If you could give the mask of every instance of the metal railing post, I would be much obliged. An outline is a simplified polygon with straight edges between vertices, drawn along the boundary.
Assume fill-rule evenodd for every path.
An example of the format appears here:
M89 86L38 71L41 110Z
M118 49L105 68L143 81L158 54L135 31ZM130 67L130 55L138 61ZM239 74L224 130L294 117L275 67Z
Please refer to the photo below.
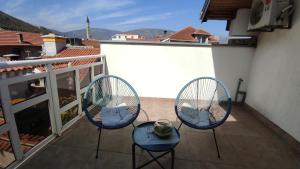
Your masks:
M8 130L10 134L10 139L11 143L15 156L16 160L22 160L23 158L23 154L21 146L21 141L19 137L18 131L15 119L14 114L10 111L11 103L10 104L11 98L9 93L9 89L7 85L3 86L2 85L0 89L1 91L1 98L2 106L5 117L6 123L8 123L10 129Z
M52 106L52 111L54 111L49 113L51 114L52 112L54 120L54 124L55 130L54 128L54 133L60 136L61 134L62 125L61 118L59 110L60 105L59 104L59 99L57 87L57 82L55 72L54 74L52 66L51 64L47 64L46 66L46 70L48 73L47 84L49 85L50 89L49 98L50 96L49 100L51 100Z

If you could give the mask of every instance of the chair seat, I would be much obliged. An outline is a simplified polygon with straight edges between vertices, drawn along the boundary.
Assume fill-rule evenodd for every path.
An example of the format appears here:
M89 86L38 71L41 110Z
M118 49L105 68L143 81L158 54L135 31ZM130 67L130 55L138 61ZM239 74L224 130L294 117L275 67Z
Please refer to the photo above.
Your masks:
M115 107L111 108L105 107L100 111L100 116L102 124L104 128L119 128L119 126L124 126L124 125L129 123L133 117L133 114L128 111L128 106L123 106L121 107Z
M210 125L209 112L203 109L204 110L199 110L189 107L182 107L180 112L178 114L182 120L186 121L186 122L191 124L192 125L199 127L203 127L208 126Z

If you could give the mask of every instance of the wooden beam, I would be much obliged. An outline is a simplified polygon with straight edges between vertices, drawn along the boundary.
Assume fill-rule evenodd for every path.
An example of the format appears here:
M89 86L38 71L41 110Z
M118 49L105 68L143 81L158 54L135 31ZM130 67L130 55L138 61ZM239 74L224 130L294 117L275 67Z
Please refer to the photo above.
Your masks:
M205 9L203 8L202 12L203 12L201 16L202 21L206 21L208 19L212 19L229 20L234 19L236 14L236 11L241 8L251 8L252 0L206 0L205 11L203 11Z

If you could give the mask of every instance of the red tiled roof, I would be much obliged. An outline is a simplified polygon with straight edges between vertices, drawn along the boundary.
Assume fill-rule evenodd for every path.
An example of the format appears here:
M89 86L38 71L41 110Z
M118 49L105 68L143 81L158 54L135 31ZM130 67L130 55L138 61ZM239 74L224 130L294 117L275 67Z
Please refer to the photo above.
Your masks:
M58 54L54 56L43 57L46 58L55 58L72 57L77 56L92 55L96 55L100 54L100 48L66 48ZM0 73L4 72L19 71L27 70L35 68L32 66L23 66L21 67L17 67L0 69ZM86 59L82 60L76 60L71 62L71 65L74 66L82 65L86 64L93 63L97 60L95 59ZM68 65L68 63L59 63L55 64L51 64L53 65L53 69L57 69L66 68ZM37 66L36 68L41 71L44 71L44 67L42 66Z
M8 45L25 46L23 45L30 46L41 46L43 43L43 41L41 37L41 34L37 33L25 32L12 31L0 30L0 46L3 45ZM23 43L19 43L19 35L17 34L22 34L23 36Z
M46 58L57 58L72 57L77 56L92 55L96 55L100 54L100 48L66 48L58 54L54 56L49 56ZM86 59L82 60L77 60L70 62L72 66L75 66L87 64L96 62L96 59ZM53 65L53 69L57 69L66 68L68 65L68 63L59 63L55 64L51 64ZM37 67L40 71L44 71L44 67Z
M209 36L208 39L210 43L217 44L219 43L219 38L218 38L214 36Z
M197 30L192 34L205 35L211 36L212 35L208 32L202 29L199 29Z
M171 35L169 37L170 40L177 41L197 42L197 41L193 36L192 34L197 31L196 30L196 29L190 26L188 27L187 27L179 31L178 31Z
M20 71L33 69L33 67L31 66L21 66L19 67L5 68L1 68L0 71L0 73L8 72L15 71Z
M95 48L100 48L100 44L99 40L89 39L84 39L83 41L82 39L82 44L86 46L93 46Z
M39 143L46 138L43 136L36 135L24 134L20 134L21 142L21 147L22 149L25 153L33 147ZM13 151L12 147L10 143L9 135L6 133L5 133L0 136L0 149L4 151L6 151L12 153Z
M169 36L170 41L174 41L191 42L199 42L195 39L194 35L204 35L208 36L208 39L210 43L217 43L219 42L218 39L208 32L202 29L196 29L190 26L178 31L173 34Z
M77 56L92 55L96 55L100 54L100 48L66 48L55 56L54 56L55 58L60 57L72 57ZM49 58L51 58L50 56Z

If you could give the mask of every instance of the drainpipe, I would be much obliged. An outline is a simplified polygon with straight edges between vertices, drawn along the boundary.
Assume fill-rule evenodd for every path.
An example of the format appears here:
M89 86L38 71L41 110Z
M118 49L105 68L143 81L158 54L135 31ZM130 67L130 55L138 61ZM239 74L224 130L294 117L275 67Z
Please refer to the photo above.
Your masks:
M245 91L241 91L240 89L241 85L244 80L241 78L238 79L238 84L235 97L235 102L239 103L244 104L245 102L246 97L247 93ZM242 95L242 100L239 102L238 99L239 95Z

